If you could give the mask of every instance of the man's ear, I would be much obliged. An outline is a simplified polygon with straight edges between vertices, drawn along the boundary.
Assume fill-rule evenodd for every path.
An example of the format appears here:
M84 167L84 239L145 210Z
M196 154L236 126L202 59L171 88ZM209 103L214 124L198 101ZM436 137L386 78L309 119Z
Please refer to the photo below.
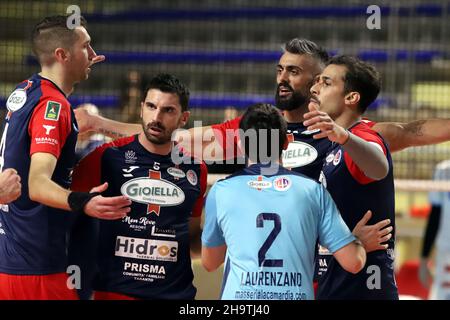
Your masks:
M64 49L65 48L58 47L60 48L56 48L54 52L54 56L56 60L56 61L60 62L64 62L68 60L70 57L70 53L69 51Z
M144 102L141 102L140 118L141 120L143 118L143 114Z
M346 106L351 107L353 108L357 106L360 101L360 99L361 97L359 92L352 91L345 95L345 102Z
M187 123L189 119L190 115L190 111L186 111L182 112L181 122L180 123L180 127L184 127Z

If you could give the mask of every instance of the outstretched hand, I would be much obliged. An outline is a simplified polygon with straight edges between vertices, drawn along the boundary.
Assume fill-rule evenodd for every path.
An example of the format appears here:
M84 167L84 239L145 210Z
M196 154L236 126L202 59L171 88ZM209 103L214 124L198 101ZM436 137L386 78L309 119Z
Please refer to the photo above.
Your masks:
M311 103L308 105L309 111L303 115L306 120L302 123L307 126L307 130L311 131L319 129L320 133L313 135L314 139L328 138L330 141L340 143L338 144L343 144L348 141L349 135L348 131L344 128L335 123L333 119L325 112L319 110L315 105Z
M99 116L96 115L91 113L86 109L81 106L77 107L79 108L74 109L74 112L78 127L79 133L80 134L95 130L95 118Z
M361 220L356 225L352 232L362 243L367 253L378 250L385 250L388 248L388 244L382 244L389 240L392 236L391 231L392 233L393 228L392 226L386 227L391 223L390 219L386 219L379 222L373 225L366 225L372 216L372 212L368 210Z
M84 212L88 215L96 218L108 220L112 220L119 219L125 217L130 210L131 200L124 196L106 197L99 195L94 197L86 204L84 208ZM108 183L106 182L96 187L92 188L90 192L104 192L108 187Z

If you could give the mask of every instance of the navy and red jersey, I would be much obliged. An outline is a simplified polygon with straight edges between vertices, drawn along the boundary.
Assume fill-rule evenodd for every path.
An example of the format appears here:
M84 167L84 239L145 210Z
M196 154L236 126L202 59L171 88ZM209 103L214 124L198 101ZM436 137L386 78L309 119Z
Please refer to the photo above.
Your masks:
M96 263L98 271L94 281L94 290L117 293L141 299L194 299L196 290L192 283L193 275L191 267L189 225L190 217L200 217L203 206L207 174L205 164L182 154L175 145L172 154L180 155L181 163L175 164L170 154L162 155L151 153L140 144L138 136L131 136L103 145L84 158L74 170L72 190L86 191L108 181L108 189L104 192L104 196L116 196L122 194L132 200L131 211L125 218L112 221L98 220L99 228Z
M327 139L314 139L313 136L318 131L308 131L306 127L301 123L288 123L288 136L289 142L288 149L283 152L282 156L283 166L318 181L325 157L328 150L331 146L331 142ZM240 156L244 153L238 147L237 141L239 139L236 133L239 128L239 124L241 117L239 117L221 124L212 125L215 135L217 140L224 150L227 158L233 157L235 155Z
M387 146L382 137L375 132L365 122L360 122L348 130L360 138L375 144L383 151L387 158L389 165L388 175L383 179L376 181L364 175L341 145L334 143L326 158L321 177L321 181L330 193L348 227L352 230L368 210L372 210L373 216L367 224L371 225L385 219L390 219L394 229L392 233L393 237L387 242L388 249L371 252L367 254L367 262L364 268L356 275L350 273L344 270L333 256L326 252L320 251L318 260L319 270L323 272L319 278L318 299L398 299L398 294L394 276L395 211L394 185L392 160Z
M66 211L49 207L33 201L29 197L28 181L31 155L39 152L50 153L58 159L52 178L54 182L64 188L68 188L70 184L70 174L75 164L75 147L78 131L74 113L65 95L53 82L38 75L34 75L30 78L19 84L7 101L8 112L5 120L1 143L1 163L2 169L15 168L21 177L22 189L21 196L15 201L7 205L2 205L0 212L0 272L9 274L28 275L36 275L66 272L66 233L71 221L71 214Z

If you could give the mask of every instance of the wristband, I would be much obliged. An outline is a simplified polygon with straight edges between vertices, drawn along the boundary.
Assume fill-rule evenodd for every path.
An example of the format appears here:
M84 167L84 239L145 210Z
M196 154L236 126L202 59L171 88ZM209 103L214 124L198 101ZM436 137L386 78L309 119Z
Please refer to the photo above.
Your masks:
M71 192L68 197L68 202L69 206L73 212L80 213L84 213L84 206L94 197L101 194L99 192L95 192L91 193L87 192Z

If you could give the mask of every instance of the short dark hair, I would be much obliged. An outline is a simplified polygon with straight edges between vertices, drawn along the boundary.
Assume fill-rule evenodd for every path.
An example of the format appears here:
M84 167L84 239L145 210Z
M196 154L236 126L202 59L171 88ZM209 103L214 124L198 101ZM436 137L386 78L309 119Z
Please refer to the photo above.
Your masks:
M325 65L327 64L330 57L327 51L318 45L314 42L306 39L293 38L284 44L284 51L294 54L306 54L310 55Z
M75 31L75 29L69 29L67 26L67 20L69 16L58 15L45 18L37 24L35 26L32 33L32 50L35 55L41 64L46 64L50 62L52 57L52 54L56 48L61 47L66 49L70 49L74 43L78 40L78 36ZM84 17L80 16L80 26L87 28L87 23Z
M381 88L381 80L378 72L375 67L353 56L345 55L339 55L341 56L336 56L330 59L329 64L346 66L346 73L344 79L344 89L346 94L352 91L360 92L360 102L358 103L358 107L361 114L365 112L368 106L375 100L379 93Z
M267 141L267 156L272 160L278 160L280 157L287 138L287 125L286 121L277 108L273 105L261 103L257 103L249 107L241 118L239 127L240 127L241 140L244 144L245 153L248 158L259 163L261 162L260 153L260 140ZM256 159L253 158L250 149L250 144L249 137L244 134L250 129L256 130L256 136L257 140L256 147ZM271 129L278 129L279 137L278 135L279 149L276 154L272 154L272 147L271 140L273 132ZM266 129L267 136L263 137L260 135L265 134L259 129Z
M152 78L148 84L143 94L144 100L148 91L151 89L157 89L163 92L168 93L172 93L176 94L179 98L180 104L183 112L188 110L189 99L190 93L188 88L183 82L173 75L164 73L161 73Z

